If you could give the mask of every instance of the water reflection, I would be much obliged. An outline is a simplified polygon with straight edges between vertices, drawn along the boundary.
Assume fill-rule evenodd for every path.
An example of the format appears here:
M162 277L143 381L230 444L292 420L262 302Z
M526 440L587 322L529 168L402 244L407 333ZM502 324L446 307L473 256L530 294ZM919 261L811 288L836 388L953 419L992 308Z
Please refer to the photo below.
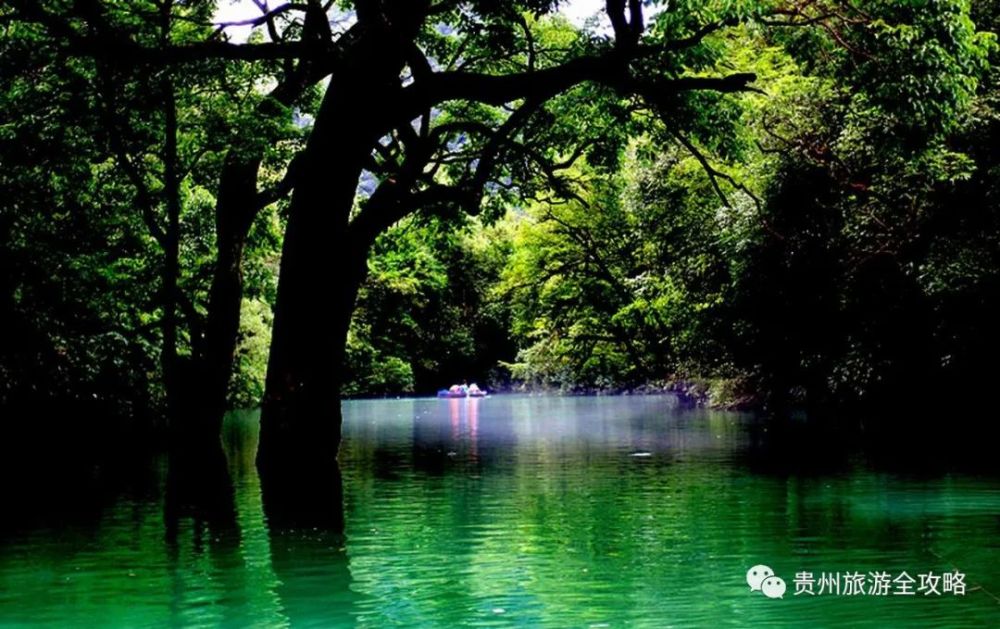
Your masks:
M207 465L163 460L122 477L63 478L85 510L14 526L10 521L29 514L13 509L0 545L0 624L87 625L382 626L782 626L790 624L881 626L888 616L903 624L978 626L994 624L1000 605L990 594L1000 591L1000 486L994 477L944 473L915 476L877 469L845 438L792 426L776 428L744 415L679 410L668 398L537 398L501 396L478 400L407 400L346 403L342 473L326 461L290 461L283 474L259 476L255 462L257 414L233 414L224 425L225 458ZM787 595L783 602L748 596L743 578L747 566L766 561L791 583L794 571L964 571L971 587L966 598L883 599L805 598Z
M342 452L349 508L347 530L359 625L367 626L402 625L651 626L784 626L790 624L881 626L886 612L903 621L976 626L997 615L996 603L986 591L996 591L1000 494L995 480L951 474L920 482L870 469L843 435L791 425L776 428L746 415L680 410L667 398L496 398L479 401L472 416L462 400L352 403ZM745 596L745 568L764 557L784 571L946 570L958 565L984 589L968 600L812 600L790 597L779 607Z
M230 416L225 429L238 447L228 447L238 483L237 495L243 494L246 505L240 510L245 549L254 540L260 544L247 563L247 572L261 571L256 580L266 594L261 602L267 604L254 619L299 620L294 624L313 623L325 626L350 625L353 597L344 533L343 480L337 461L326 457L303 456L285 461L259 476L255 460L259 424L256 412Z
M169 456L165 480L163 516L165 550L164 575L169 581L170 602L169 617L171 624L183 625L201 617L191 614L192 600L204 604L217 600L232 600L244 589L239 581L240 572L233 569L239 565L240 532L238 527L233 487L223 452L216 448L197 453L173 453ZM214 621L222 622L228 613L219 608L214 615ZM197 573L214 575L209 579L202 579L192 574L193 569ZM133 568L129 573L129 577L138 577Z
M222 450L214 449L198 455L174 453L168 459L164 506L165 535L168 546L176 548L182 522L190 529L194 546L200 551L207 540L229 538L236 530L236 518L233 489L225 456Z

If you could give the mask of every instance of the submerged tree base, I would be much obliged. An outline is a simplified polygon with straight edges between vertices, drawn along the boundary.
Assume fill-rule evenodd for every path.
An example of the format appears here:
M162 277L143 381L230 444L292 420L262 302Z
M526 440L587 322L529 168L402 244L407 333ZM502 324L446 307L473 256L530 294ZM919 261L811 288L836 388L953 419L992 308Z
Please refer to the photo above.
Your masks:
M205 527L215 538L222 532L236 531L236 510L234 500L234 490L225 453L217 439L215 447L203 447L196 451L190 448L182 451L175 450L170 453L164 505L164 517L166 538L169 544L176 544L181 521L190 517L198 529Z
M337 458L340 443L342 416L339 399L335 398L320 405L285 407L273 404L264 407L261 417L260 439L257 455L257 467L260 476L265 513L271 526L281 528L313 527L341 532L344 526L342 477Z

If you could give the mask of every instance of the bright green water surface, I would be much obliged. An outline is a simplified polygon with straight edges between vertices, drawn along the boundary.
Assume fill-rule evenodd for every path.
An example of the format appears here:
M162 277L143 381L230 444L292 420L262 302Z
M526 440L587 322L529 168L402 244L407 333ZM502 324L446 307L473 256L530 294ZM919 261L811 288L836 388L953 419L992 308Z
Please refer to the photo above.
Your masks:
M836 454L834 446L773 445L773 436L751 416L678 409L671 397L563 398L498 396L482 400L347 401L342 455L344 528L277 526L267 514L253 460L256 435L254 414L231 416L225 437L233 486L230 525L184 511L167 526L164 461L116 480L67 478L65 484L89 488L77 507L43 517L8 512L0 543L0 625L101 626L619 627L918 626L1000 626L1000 482L982 473L931 472L918 475L878 467L859 454ZM945 573L956 570L965 575L966 595L868 596L794 595L796 572L831 572ZM767 564L788 583L784 599L771 599L747 587L746 570L754 564Z

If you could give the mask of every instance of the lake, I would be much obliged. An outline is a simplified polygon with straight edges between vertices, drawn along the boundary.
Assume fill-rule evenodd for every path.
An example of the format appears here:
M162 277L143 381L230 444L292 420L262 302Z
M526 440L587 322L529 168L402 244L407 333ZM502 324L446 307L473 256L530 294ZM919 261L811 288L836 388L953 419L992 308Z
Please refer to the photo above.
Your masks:
M826 434L781 432L750 415L681 408L673 397L537 397L501 395L479 400L412 399L345 402L340 482L314 495L342 510L343 529L287 518L265 499L253 461L257 434L255 413L236 413L227 419L225 435L231 502L208 512L171 500L164 457L116 470L95 469L58 478L48 509L12 506L0 531L0 625L101 626L615 627L924 626L1000 626L1000 481L990 474L960 472L948 467L886 465ZM772 598L748 586L748 569L764 564L786 583L783 598Z

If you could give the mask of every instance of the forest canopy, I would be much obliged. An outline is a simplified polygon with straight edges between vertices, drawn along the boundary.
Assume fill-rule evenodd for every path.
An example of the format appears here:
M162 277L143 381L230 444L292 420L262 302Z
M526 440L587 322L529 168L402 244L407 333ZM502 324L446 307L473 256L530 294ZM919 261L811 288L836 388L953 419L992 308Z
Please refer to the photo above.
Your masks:
M926 388L979 390L995 380L1000 312L1000 97L996 2L964 0L667 2L607 1L601 20L575 26L549 1L306 2L259 6L249 41L230 40L215 2L11 0L0 6L0 259L0 404L83 404L129 418L177 415L192 398L212 408L315 403L317 398L425 393L465 379L487 387L608 391L702 381L723 401L743 401L771 408L877 405Z

